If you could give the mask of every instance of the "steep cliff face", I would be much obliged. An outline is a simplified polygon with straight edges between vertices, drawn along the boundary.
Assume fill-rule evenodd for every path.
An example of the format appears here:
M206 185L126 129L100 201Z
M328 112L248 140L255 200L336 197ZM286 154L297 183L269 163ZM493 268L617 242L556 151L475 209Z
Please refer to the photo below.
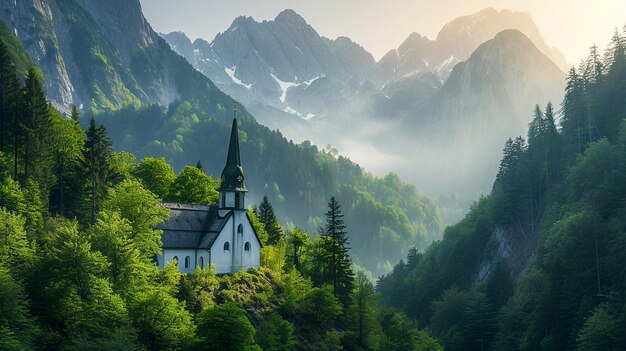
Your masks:
M115 109L130 105L153 103L167 105L183 96L191 98L198 97L215 88L211 83L189 68L187 63L172 51L169 47L152 29L144 17L138 0L113 0L109 1L81 0L1 0L0 17L17 36L43 70L48 96L56 102L64 106L73 104L100 109Z
M71 104L74 98L75 90L70 78L65 62L60 50L59 40L54 29L54 21L53 10L48 0L1 0L0 5L0 17L11 32L18 36L24 47L37 62L46 75L45 86L51 97L62 104Z

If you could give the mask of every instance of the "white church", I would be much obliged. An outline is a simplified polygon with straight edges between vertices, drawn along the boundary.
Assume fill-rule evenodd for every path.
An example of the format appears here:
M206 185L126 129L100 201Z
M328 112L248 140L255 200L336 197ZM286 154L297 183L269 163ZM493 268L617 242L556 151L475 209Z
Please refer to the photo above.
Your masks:
M173 261L177 261L179 272L192 273L196 267L205 268L214 265L216 273L225 274L259 267L261 244L245 209L245 195L247 191L244 184L244 175L240 160L237 121L236 117L233 121L226 164L222 172L219 201L219 205L196 205L167 203L161 204L170 210L170 218L156 228L162 230L162 252L157 257L157 263L160 268Z

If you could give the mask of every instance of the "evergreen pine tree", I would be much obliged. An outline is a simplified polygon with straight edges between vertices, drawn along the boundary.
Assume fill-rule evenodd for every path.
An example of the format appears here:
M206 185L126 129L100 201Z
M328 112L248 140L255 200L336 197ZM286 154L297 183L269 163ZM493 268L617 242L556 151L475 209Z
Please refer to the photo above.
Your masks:
M277 219L273 208L266 194L259 206L256 210L257 216L263 224L268 235L268 245L275 245L279 242L284 239L284 234L282 229Z
M12 74L15 74L15 69L5 44L1 39L0 42L0 152L5 152L5 145L6 131L5 127L8 123L9 107L8 109L9 101L9 96L10 92L8 91L9 85L7 84L10 78L8 77Z
M340 205L333 195L328 204L329 209L326 213L326 223L322 233L323 239L323 253L326 267L327 277L326 282L332 285L334 295L345 305L349 304L348 298L353 286L354 273L352 269L351 260L348 254L349 246L348 237L341 210Z
M47 172L49 174L46 144L51 123L47 100L39 77L35 69L30 69L27 76L25 89L24 119L22 127L24 132L24 179L33 176L40 182L40 186L45 186L41 183Z
M72 105L71 112L71 119L75 121L79 121L78 120L80 116L80 112L76 106L74 105Z
M88 178L89 199L90 219L91 224L95 223L98 201L104 197L106 188L105 185L112 172L112 159L113 155L112 146L112 142L107 135L106 128L101 125L97 127L95 121L92 117L88 130L86 132L86 136L84 152L84 165Z
M20 104L23 90L17 74L16 67L4 42L0 39L0 152L13 153L14 157L13 174L13 178L17 179L17 167L19 148L21 142L19 138L19 127L18 118L22 115L17 113L21 108Z

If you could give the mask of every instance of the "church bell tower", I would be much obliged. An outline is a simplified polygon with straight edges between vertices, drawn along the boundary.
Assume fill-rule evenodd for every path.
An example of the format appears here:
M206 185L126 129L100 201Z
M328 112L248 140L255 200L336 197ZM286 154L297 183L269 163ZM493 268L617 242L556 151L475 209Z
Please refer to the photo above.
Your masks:
M232 125L230 140L226 163L221 175L221 185L219 189L220 194L219 205L220 212L225 212L231 210L245 210L245 193L249 190L245 189L243 169L241 165L240 156L238 136L237 115L237 106L235 102L234 111L234 117Z

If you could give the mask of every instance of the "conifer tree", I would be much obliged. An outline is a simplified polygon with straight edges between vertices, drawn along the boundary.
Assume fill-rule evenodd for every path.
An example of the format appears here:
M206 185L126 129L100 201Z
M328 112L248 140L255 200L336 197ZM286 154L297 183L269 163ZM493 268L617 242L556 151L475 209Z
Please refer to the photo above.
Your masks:
M21 105L23 89L17 74L16 66L9 53L8 49L2 40L0 40L0 152L13 153L14 157L13 174L13 178L17 180L17 168L19 148L21 141L19 138L19 127L18 118L23 114L17 113L22 107Z
M583 134L587 119L587 100L584 86L583 79L573 66L569 72L566 82L565 94L562 106L561 130L563 135L565 152L571 155L581 154L584 150L585 142ZM572 161L576 158L572 157Z
M333 195L328 204L328 210L326 213L326 223L322 232L323 242L322 246L327 275L326 282L332 286L334 295L345 305L349 304L348 298L353 286L354 273L352 269L351 260L348 254L349 247L348 239L348 235L341 210L340 205Z
M1 39L0 42L0 152L5 152L5 139L6 131L5 127L8 123L10 93L8 83L10 79L9 77L11 74L15 74L15 69L5 44Z
M84 152L84 164L88 177L90 220L91 225L95 223L98 202L105 194L106 183L112 171L112 159L113 155L112 146L112 142L107 135L106 128L101 125L97 127L95 121L92 117L88 130L86 132L86 136Z
M259 219L263 224L268 235L268 245L275 245L279 242L284 239L284 234L282 229L277 219L273 208L269 200L267 195L265 195L256 212Z
M50 173L49 164L47 144L51 123L47 100L38 74L34 69L30 69L27 76L24 96L25 100L24 109L24 118L22 126L24 133L24 177L25 179L31 176L35 177L43 188L45 185L41 184L44 180L43 178Z
M80 112L76 106L74 105L72 105L71 112L71 116L70 116L72 120L77 121L78 121L80 116Z

